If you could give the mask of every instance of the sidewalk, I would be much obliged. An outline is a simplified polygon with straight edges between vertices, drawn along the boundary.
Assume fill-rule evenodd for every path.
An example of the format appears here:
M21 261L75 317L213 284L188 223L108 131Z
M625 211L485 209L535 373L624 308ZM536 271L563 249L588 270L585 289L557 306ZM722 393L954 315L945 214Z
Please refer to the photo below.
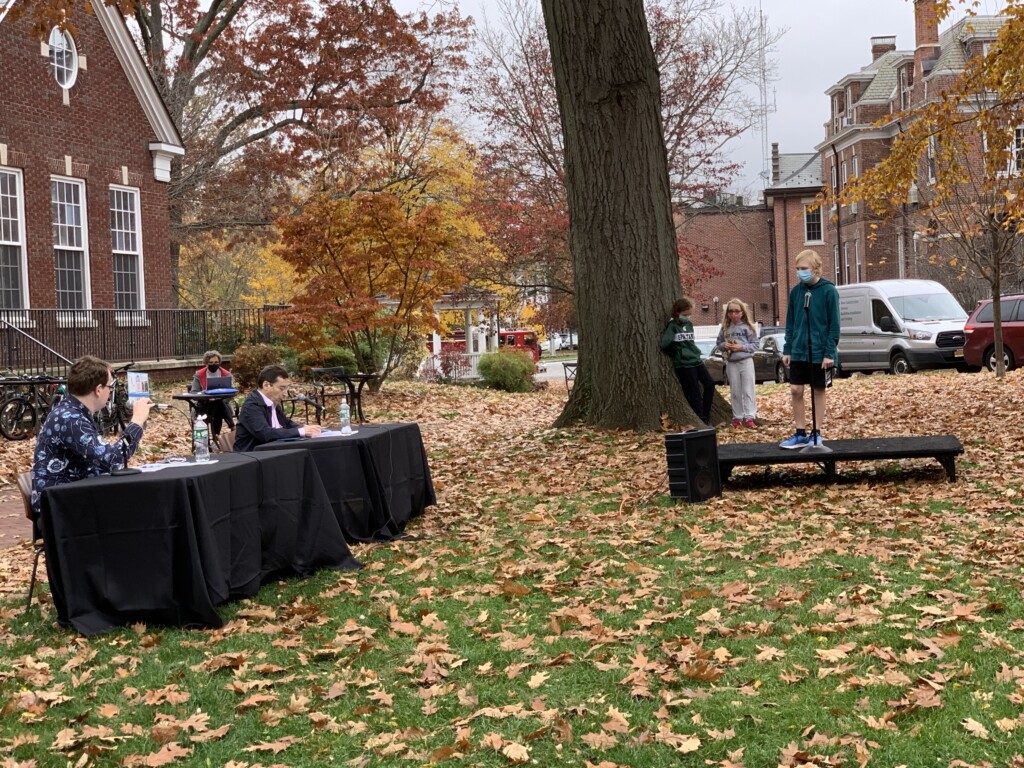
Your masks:
M0 494L0 548L12 547L20 543L31 541L31 524L25 516L24 507L20 493L19 492Z

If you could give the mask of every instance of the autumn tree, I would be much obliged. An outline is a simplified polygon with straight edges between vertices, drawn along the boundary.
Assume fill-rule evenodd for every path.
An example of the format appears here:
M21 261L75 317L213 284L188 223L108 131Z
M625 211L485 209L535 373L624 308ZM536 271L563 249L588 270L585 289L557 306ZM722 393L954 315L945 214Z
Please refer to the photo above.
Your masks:
M953 279L981 279L987 285L994 302L994 359L999 377L1005 369L999 298L1009 278L1016 281L1021 273L1024 248L1024 198L1021 176L1024 166L1024 2L1011 0L1004 11L1005 21L987 55L973 57L952 85L917 107L897 116L903 128L895 137L888 155L837 196L842 203L863 199L882 219L893 219L913 197L920 204L916 217L917 237L926 250L926 258ZM936 3L943 16L953 10L953 1Z
M486 256L487 246L481 230L468 210L474 180L472 150L447 123L431 120L419 123L414 120L410 126L391 125L391 142L364 149L363 176L330 177L318 188L310 192L297 212L279 220L282 234L281 256L296 269L303 286L290 310L276 314L274 319L305 347L341 344L354 350L362 370L377 371L382 382L409 354L419 358L426 352L425 335L438 326L433 304L445 294L461 289L470 264ZM363 189L371 179L379 189L348 194L352 186Z
M563 133L570 236L580 328L579 366L575 385L558 423L581 422L607 428L660 429L663 415L694 423L667 358L659 350L657 340L680 286L667 159L661 131L660 96L657 62L648 32L642 0L542 0L551 53Z
M415 105L433 114L447 102L452 78L462 67L468 24L456 11L399 15L388 0L325 0L321 2L244 0L104 0L118 6L129 20L155 83L186 145L186 155L172 167L170 193L173 277L177 283L179 247L196 234L215 232L237 239L244 233L264 234L287 199L297 172L316 162L325 136L331 136L331 151L360 152L368 117L396 107ZM57 19L73 25L76 13L88 12L88 0L23 0L18 5L35 16L41 34Z

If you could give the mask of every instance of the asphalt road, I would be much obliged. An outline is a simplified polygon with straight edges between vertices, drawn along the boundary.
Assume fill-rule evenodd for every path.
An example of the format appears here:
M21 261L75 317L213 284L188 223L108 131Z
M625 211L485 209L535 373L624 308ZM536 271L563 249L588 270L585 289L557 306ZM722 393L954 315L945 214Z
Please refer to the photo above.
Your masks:
M542 371L538 371L534 377L536 381L565 381L565 376L562 361L546 361L542 358L539 365L545 369Z

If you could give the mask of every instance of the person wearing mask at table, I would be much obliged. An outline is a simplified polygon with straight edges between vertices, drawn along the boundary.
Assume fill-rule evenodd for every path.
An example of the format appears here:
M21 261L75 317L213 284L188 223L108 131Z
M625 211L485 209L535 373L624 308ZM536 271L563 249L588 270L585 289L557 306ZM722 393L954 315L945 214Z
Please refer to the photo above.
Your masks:
M231 399L215 400L208 403L196 403L197 415L206 415L209 421L211 432L211 437L215 439L221 432L222 424L226 423L229 430L233 430L235 426ZM231 375L229 371L221 366L222 355L216 350L205 351L203 358L204 366L196 371L189 389L190 393L200 393L207 389L207 382L210 377L223 377Z
M92 417L108 402L115 381L109 364L93 356L83 356L74 362L69 370L67 382L68 397L60 401L49 413L37 437L32 472L31 504L34 516L38 519L42 491L46 488L112 472L125 467L137 448L143 435L145 423L153 403L145 397L132 400L132 420L114 442L106 443L102 437Z
M287 417L280 405L287 396L291 384L286 369L277 365L271 365L263 368L258 374L256 387L246 398L240 410L235 437L234 452L252 451L256 446L270 442L301 437L314 437L320 434L321 426L314 424L301 426Z

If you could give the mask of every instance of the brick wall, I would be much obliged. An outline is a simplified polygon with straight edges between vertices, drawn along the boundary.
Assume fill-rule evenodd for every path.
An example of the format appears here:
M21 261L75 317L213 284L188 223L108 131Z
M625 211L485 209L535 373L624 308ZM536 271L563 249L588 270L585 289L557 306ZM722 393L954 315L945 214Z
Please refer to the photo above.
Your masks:
M5 57L0 76L0 144L6 145L7 167L21 170L23 179L30 307L56 307L50 192L50 175L68 176L85 182L91 300L93 308L114 307L109 202L109 185L124 183L122 167L127 167L128 186L139 189L146 307L154 309L172 306L168 240L167 185L154 180L149 143L155 140L153 131L97 19L90 13L76 15L77 28L73 35L79 56L87 59L65 101L63 89L56 83L39 41L30 35L28 17L16 20L9 16L0 23L0 49ZM71 157L69 174L66 157Z
M771 282L771 259L770 212L764 206L686 209L677 213L677 237L695 253L698 260L709 265L713 271L698 281L696 285L683 287L695 301L694 324L713 324L721 322L725 302L734 297L740 298L751 306L755 319L765 324L773 324L771 288L763 285ZM681 272L688 272L685 264L681 264ZM716 296L720 299L717 305L713 300Z
M796 283L795 266L795 259L800 252L807 249L815 251L823 260L822 275L831 279L832 273L832 261L831 252L827 244L822 241L810 241L806 240L805 213L805 205L814 199L816 192L809 190L802 193L796 192L791 195L774 194L773 211L775 242L775 251L777 255L777 273L775 291L775 302L778 314L778 324L784 324L788 305L788 294ZM828 209L822 211L823 227L828 225Z

